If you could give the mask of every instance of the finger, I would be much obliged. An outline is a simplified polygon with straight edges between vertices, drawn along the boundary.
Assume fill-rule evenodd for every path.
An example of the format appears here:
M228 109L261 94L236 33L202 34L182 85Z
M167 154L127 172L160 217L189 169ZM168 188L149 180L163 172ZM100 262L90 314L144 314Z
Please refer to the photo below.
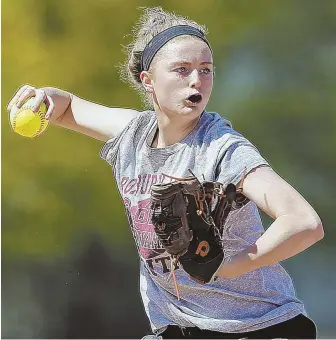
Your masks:
M36 89L33 87L28 87L30 88L26 88L25 91L22 92L18 99L16 103L16 105L19 109L23 104L24 102L30 98L35 97L36 93Z
M27 84L28 85L24 85L19 88L13 97L10 101L7 106L7 109L8 111L11 110L12 106L16 103L18 99L24 91L28 88L32 88L32 86Z
M35 94L34 103L31 108L33 112L38 112L39 109L42 103L45 102L46 98L46 94L44 90L35 90Z
M12 123L17 113L18 109L16 106L17 105L12 105L11 110L10 108L9 119L11 123Z
M54 109L54 103L51 97L47 95L45 101L48 108L48 109L45 116L46 119L49 120L53 113Z

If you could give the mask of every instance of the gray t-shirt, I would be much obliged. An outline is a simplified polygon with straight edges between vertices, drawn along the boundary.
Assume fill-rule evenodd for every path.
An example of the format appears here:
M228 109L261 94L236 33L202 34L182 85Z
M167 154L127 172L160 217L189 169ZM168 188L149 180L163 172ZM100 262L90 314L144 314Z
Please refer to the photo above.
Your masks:
M156 112L144 111L132 120L120 135L106 142L101 151L101 157L112 166L117 185L125 206L128 219L140 257L140 292L153 332L160 333L169 325L178 325L182 327L197 327L214 331L238 333L251 331L270 326L292 318L301 313L306 314L302 302L296 298L292 280L280 264L264 267L234 278L219 278L212 283L202 285L190 280L188 274L181 268L176 269L175 273L181 297L178 302L172 279L167 281L170 271L170 258L158 239L155 233L149 217L150 188L153 184L172 181L167 175L177 177L190 177L189 167L198 178L220 181L226 185L230 183L236 184L243 178L244 174L261 165L269 166L267 162L247 139L233 129L231 123L216 113L210 112L203 113L198 124L191 133L180 142L164 148L150 148L157 128ZM252 201L243 207L230 213L224 227L223 238L225 257L239 252L255 242L264 231L258 209Z

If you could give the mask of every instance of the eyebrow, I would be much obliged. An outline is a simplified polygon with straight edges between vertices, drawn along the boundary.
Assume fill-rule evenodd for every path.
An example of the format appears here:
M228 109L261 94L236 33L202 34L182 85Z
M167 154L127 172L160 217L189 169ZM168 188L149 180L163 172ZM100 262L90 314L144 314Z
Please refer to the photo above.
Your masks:
M181 60L179 61L175 61L170 63L169 66L173 66L179 64L191 64L191 62L186 60ZM200 64L202 65L207 65L205 64L212 65L213 65L213 63L209 61L205 61Z

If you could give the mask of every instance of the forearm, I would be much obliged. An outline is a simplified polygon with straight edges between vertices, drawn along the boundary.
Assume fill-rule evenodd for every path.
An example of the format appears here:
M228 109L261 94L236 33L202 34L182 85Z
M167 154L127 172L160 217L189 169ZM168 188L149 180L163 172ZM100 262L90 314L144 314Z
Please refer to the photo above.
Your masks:
M293 256L301 252L323 238L323 230L321 222L315 219L308 219L291 215L284 215L277 218L262 236L257 240L255 244L251 246L239 253L233 256L222 264L216 275L220 277L232 278L262 267L277 263Z
M51 97L54 104L54 109L50 118L51 123L70 130L78 132L102 141L105 141L121 132L128 122L134 115L132 110L105 107L105 106L88 101L68 92L56 88L48 87L43 89L47 95Z
M105 141L112 135L108 117L109 113L105 114L104 120L101 117L100 112L106 112L110 109L78 97L76 95L60 89L52 87L45 87L41 89L44 90L47 96L51 97L54 104L54 108L50 118L50 122L58 126L82 133L89 136L102 141Z

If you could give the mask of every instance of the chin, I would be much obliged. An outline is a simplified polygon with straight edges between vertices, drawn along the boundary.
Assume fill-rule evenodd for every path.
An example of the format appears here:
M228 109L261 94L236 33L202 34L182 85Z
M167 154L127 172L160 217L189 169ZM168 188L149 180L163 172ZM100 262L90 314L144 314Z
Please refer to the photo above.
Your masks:
M189 115L193 117L194 118L196 118L200 116L204 110L204 108L199 107L195 106L193 107L186 107L182 110L181 114L184 115Z
M184 117L189 120L197 119L202 113L204 110L204 108L199 106L181 106L173 108L168 108L162 111L165 112L169 116L176 116Z

